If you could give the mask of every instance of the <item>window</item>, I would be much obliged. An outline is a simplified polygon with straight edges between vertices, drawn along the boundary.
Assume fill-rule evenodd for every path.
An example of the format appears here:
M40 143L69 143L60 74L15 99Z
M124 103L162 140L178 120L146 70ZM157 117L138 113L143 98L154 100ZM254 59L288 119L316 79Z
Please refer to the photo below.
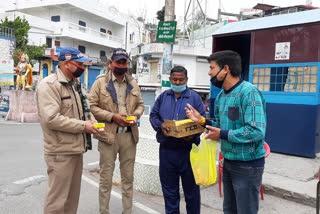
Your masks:
M293 67L286 66L281 67L266 67L254 68L252 76L252 82L255 86L259 88L260 91L271 91L294 92L316 92L317 84L317 66L291 66Z
M60 22L60 16L58 15L56 16L51 16L51 21L54 22Z
M86 49L85 46L83 46L79 45L78 48L81 53L85 53Z
M52 48L52 38L47 37L46 40L46 45L49 47L47 48Z
M82 21L79 20L79 25L85 27L86 27L86 22Z
M100 52L100 57L102 57L106 56L106 52L102 50Z
M106 29L102 28L100 28L100 32L105 33L107 32Z
M131 35L130 33L130 42L133 43L134 41L134 31Z
M56 47L60 47L60 41L55 40L55 45Z

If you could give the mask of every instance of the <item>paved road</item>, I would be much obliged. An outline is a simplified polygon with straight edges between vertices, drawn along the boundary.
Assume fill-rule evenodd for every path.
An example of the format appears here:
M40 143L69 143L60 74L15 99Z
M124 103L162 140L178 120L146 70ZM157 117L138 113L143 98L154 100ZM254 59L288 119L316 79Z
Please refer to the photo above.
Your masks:
M42 133L39 124L23 124L0 121L0 213L11 214L39 214L43 213L43 204L47 182L46 167L43 157L43 152ZM97 167L99 156L97 149L97 141L93 141L94 150L85 154L84 159L84 168L81 193L78 214L98 214L98 174L90 172L88 170ZM286 213L295 214L307 214L314 213L316 209L296 203L287 201L273 196L265 195L265 200L260 202L260 214ZM134 214L157 213L164 213L164 206L163 197L148 195L139 192L134 192ZM202 203L201 214L222 214L222 198L219 197L217 185L207 188L202 188L201 193ZM110 205L112 214L116 214L121 213L121 191L119 186L114 185ZM182 197L181 204L181 213L186 213L185 208L185 204Z
M27 124L5 123L0 123L1 148L0 153L0 213L12 214L31 213L33 214L42 213L46 187L47 182L46 167L43 157L43 152L42 133L39 124ZM82 182L80 202L78 213L88 214L89 213L98 213L98 179L86 170L84 170ZM163 207L162 205L150 202L142 197L138 197L139 201L135 200L134 213L160 213ZM99 159L99 155L96 148L98 142L94 140L94 149L86 154L84 160L84 164L85 168L91 168L96 166ZM120 187L114 186L111 201L111 213L121 213L121 200Z

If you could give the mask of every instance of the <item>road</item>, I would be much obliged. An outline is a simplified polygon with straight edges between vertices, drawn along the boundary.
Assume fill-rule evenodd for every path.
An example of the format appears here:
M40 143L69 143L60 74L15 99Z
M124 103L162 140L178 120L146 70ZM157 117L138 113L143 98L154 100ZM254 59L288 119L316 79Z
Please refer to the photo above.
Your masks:
M46 166L43 157L43 151L42 132L39 124L25 124L0 121L0 170L0 213L11 214L38 214L43 213L43 205L47 183ZM96 149L97 145L97 141L93 140L93 150L85 154L84 159L84 166L78 214L94 214L98 213L98 185L99 175L89 170L98 167L99 154ZM315 209L269 195L265 195L265 200L260 203L260 213L265 214L281 213L300 214L304 214L314 213ZM133 214L158 213L164 213L164 203L162 197L149 195L134 191L134 205ZM202 202L201 213L207 214L212 213L222 214L222 198L219 197L217 185L212 188L202 188L201 192ZM118 185L114 185L110 204L111 214L120 214L122 210L121 199L121 190ZM185 204L182 197L181 204L181 212L186 213L184 208Z

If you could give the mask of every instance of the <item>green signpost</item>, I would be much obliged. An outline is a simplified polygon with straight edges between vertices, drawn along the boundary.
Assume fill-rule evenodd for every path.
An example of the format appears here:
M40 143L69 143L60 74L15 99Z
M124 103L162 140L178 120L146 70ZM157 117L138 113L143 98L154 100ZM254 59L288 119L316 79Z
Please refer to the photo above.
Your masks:
M163 42L170 43L174 43L175 39L176 30L176 26L177 22L175 21L165 21L163 22L159 22L158 26L157 37L157 42Z

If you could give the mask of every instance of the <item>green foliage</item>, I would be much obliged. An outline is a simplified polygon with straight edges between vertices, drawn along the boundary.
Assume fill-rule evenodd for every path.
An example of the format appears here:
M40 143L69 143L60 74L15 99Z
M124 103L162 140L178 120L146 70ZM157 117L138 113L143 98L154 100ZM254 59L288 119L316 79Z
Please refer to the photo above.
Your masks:
M25 18L21 19L19 16L12 21L7 19L7 17L3 20L1 20L0 26L7 27L15 29L16 47L16 49L13 54L14 63L15 67L19 62L19 57L21 53L22 52L23 52L29 56L29 59L32 66L33 64L31 60L41 56L44 56L44 50L47 46L48 45L38 46L27 45L28 41L28 31L30 30L30 26L28 22Z
M17 65L19 62L19 57L22 51L21 49L16 49L13 54L14 66L18 66Z
M6 16L4 20L1 20L0 26L7 27L15 29L16 47L17 48L22 48L27 45L28 41L28 31L30 30L30 26L28 22L25 18L22 19L18 16L14 21L8 20L8 18Z
M165 13L165 6L163 6L163 8L161 10L157 11L156 15L157 13L157 19L160 21L164 21Z

